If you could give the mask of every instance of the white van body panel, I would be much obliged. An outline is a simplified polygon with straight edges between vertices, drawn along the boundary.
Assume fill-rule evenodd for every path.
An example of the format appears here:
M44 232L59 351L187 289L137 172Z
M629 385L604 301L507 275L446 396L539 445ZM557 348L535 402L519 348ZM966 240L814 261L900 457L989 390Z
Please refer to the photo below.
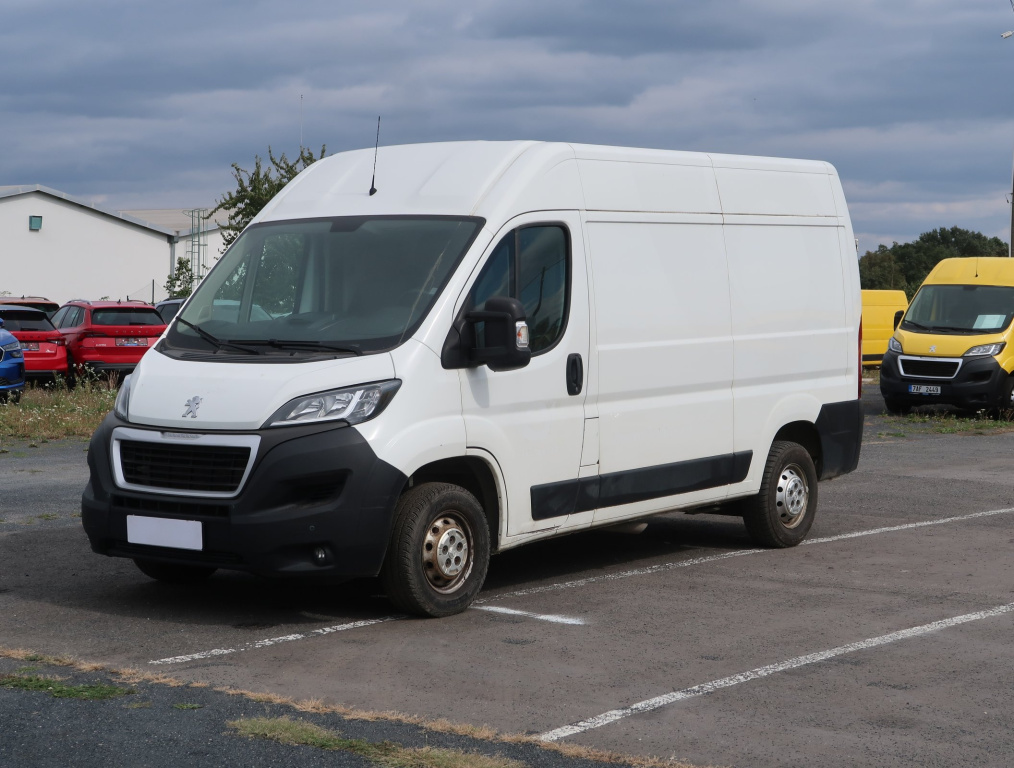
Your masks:
M129 408L131 423L179 429L224 430L258 430L280 408L294 398L338 388L394 378L395 370L390 353L368 356L292 364L186 362L183 377L180 362L154 352L145 355L133 373ZM187 400L195 395L202 398L196 416L184 416Z
M393 377L402 381L399 391L382 414L374 419L355 426L371 446L380 459L400 469L409 476L426 464L443 459L462 456L465 451L465 433L461 410L461 401L457 391L458 371L442 369L439 354L413 338L391 353L394 365Z

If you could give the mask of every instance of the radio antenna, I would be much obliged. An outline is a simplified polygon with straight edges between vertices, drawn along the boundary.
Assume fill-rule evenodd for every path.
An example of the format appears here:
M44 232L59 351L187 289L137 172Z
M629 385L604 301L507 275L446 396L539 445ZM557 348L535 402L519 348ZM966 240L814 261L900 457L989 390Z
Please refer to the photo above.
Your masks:
M381 117L378 115L378 123L375 148L375 155L373 171L373 177L371 181L371 187L369 193L372 197L377 191L375 184L376 170L377 156L379 149L379 138Z

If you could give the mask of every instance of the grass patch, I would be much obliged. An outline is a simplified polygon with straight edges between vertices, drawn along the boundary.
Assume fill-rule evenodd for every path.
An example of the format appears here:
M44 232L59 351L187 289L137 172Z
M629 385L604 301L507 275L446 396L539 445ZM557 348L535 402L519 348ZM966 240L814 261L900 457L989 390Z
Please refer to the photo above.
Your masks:
M105 381L81 384L73 390L62 388L29 388L24 391L20 404L0 404L0 441L12 440L25 441L36 447L39 442L70 437L89 437L108 412L112 410L117 392Z
M913 413L903 416L885 416L886 421L898 426L910 426L941 434L975 434L980 435L997 434L1014 431L1014 420L1010 417L1014 414L1005 414L999 420L985 417L965 417L946 412L930 412L928 413ZM903 436L903 433L885 432L886 435Z
M0 687L11 689L42 692L47 693L55 698L63 698L95 701L115 698L121 696L135 693L134 689L129 689L116 686L101 684L81 684L77 685L67 684L56 678L36 675L6 675L0 677Z
M330 751L342 751L355 754L386 768L521 768L524 764L507 758L487 756L455 750L432 748L408 748L389 742L374 743L358 739L346 739L336 732L311 723L282 717L278 718L254 718L232 721L227 724L239 734L251 738L259 738L297 746L309 746Z
M171 706L175 709L182 710L194 710L203 708L203 705L190 703L178 703Z

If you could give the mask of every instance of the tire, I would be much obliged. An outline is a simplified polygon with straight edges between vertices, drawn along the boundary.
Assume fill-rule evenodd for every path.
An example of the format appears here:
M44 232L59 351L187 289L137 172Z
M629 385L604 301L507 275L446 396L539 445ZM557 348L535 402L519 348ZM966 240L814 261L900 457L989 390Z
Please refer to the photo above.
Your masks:
M191 584L203 581L210 577L217 570L215 567L186 565L157 561L140 558L135 558L134 562L140 571L151 578L162 582L176 584Z
M15 390L10 392L10 402L15 405L19 404L21 400L22 396L23 390Z
M912 406L897 399L884 397L885 407L888 414L901 416L909 414L912 410Z
M999 398L995 406L988 410L988 416L994 420L1011 420L1014 416L1014 375L1009 375L1004 384Z
M743 518L748 532L757 545L773 548L785 548L795 546L804 540L814 520L818 501L817 478L813 461L808 451L799 444L786 441L776 441L773 445L765 466L760 491L755 497L745 500Z
M424 483L405 492L398 502L391 541L381 573L381 581L390 600L400 609L415 615L441 617L462 612L470 605L480 590L486 576L490 554L490 540L488 526L482 507L473 495L461 487L445 483Z

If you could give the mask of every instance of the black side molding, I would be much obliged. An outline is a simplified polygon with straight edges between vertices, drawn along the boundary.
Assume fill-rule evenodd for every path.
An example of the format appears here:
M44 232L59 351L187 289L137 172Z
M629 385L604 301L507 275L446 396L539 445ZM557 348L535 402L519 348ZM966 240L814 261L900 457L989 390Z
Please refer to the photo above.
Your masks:
M843 402L826 404L822 406L815 424L820 437L822 458L820 480L830 479L855 470L859 461L863 430L863 410L861 401L857 399Z
M748 451L666 464L531 487L532 518L536 520L555 518L571 514L696 491L742 482L748 474L753 452Z

